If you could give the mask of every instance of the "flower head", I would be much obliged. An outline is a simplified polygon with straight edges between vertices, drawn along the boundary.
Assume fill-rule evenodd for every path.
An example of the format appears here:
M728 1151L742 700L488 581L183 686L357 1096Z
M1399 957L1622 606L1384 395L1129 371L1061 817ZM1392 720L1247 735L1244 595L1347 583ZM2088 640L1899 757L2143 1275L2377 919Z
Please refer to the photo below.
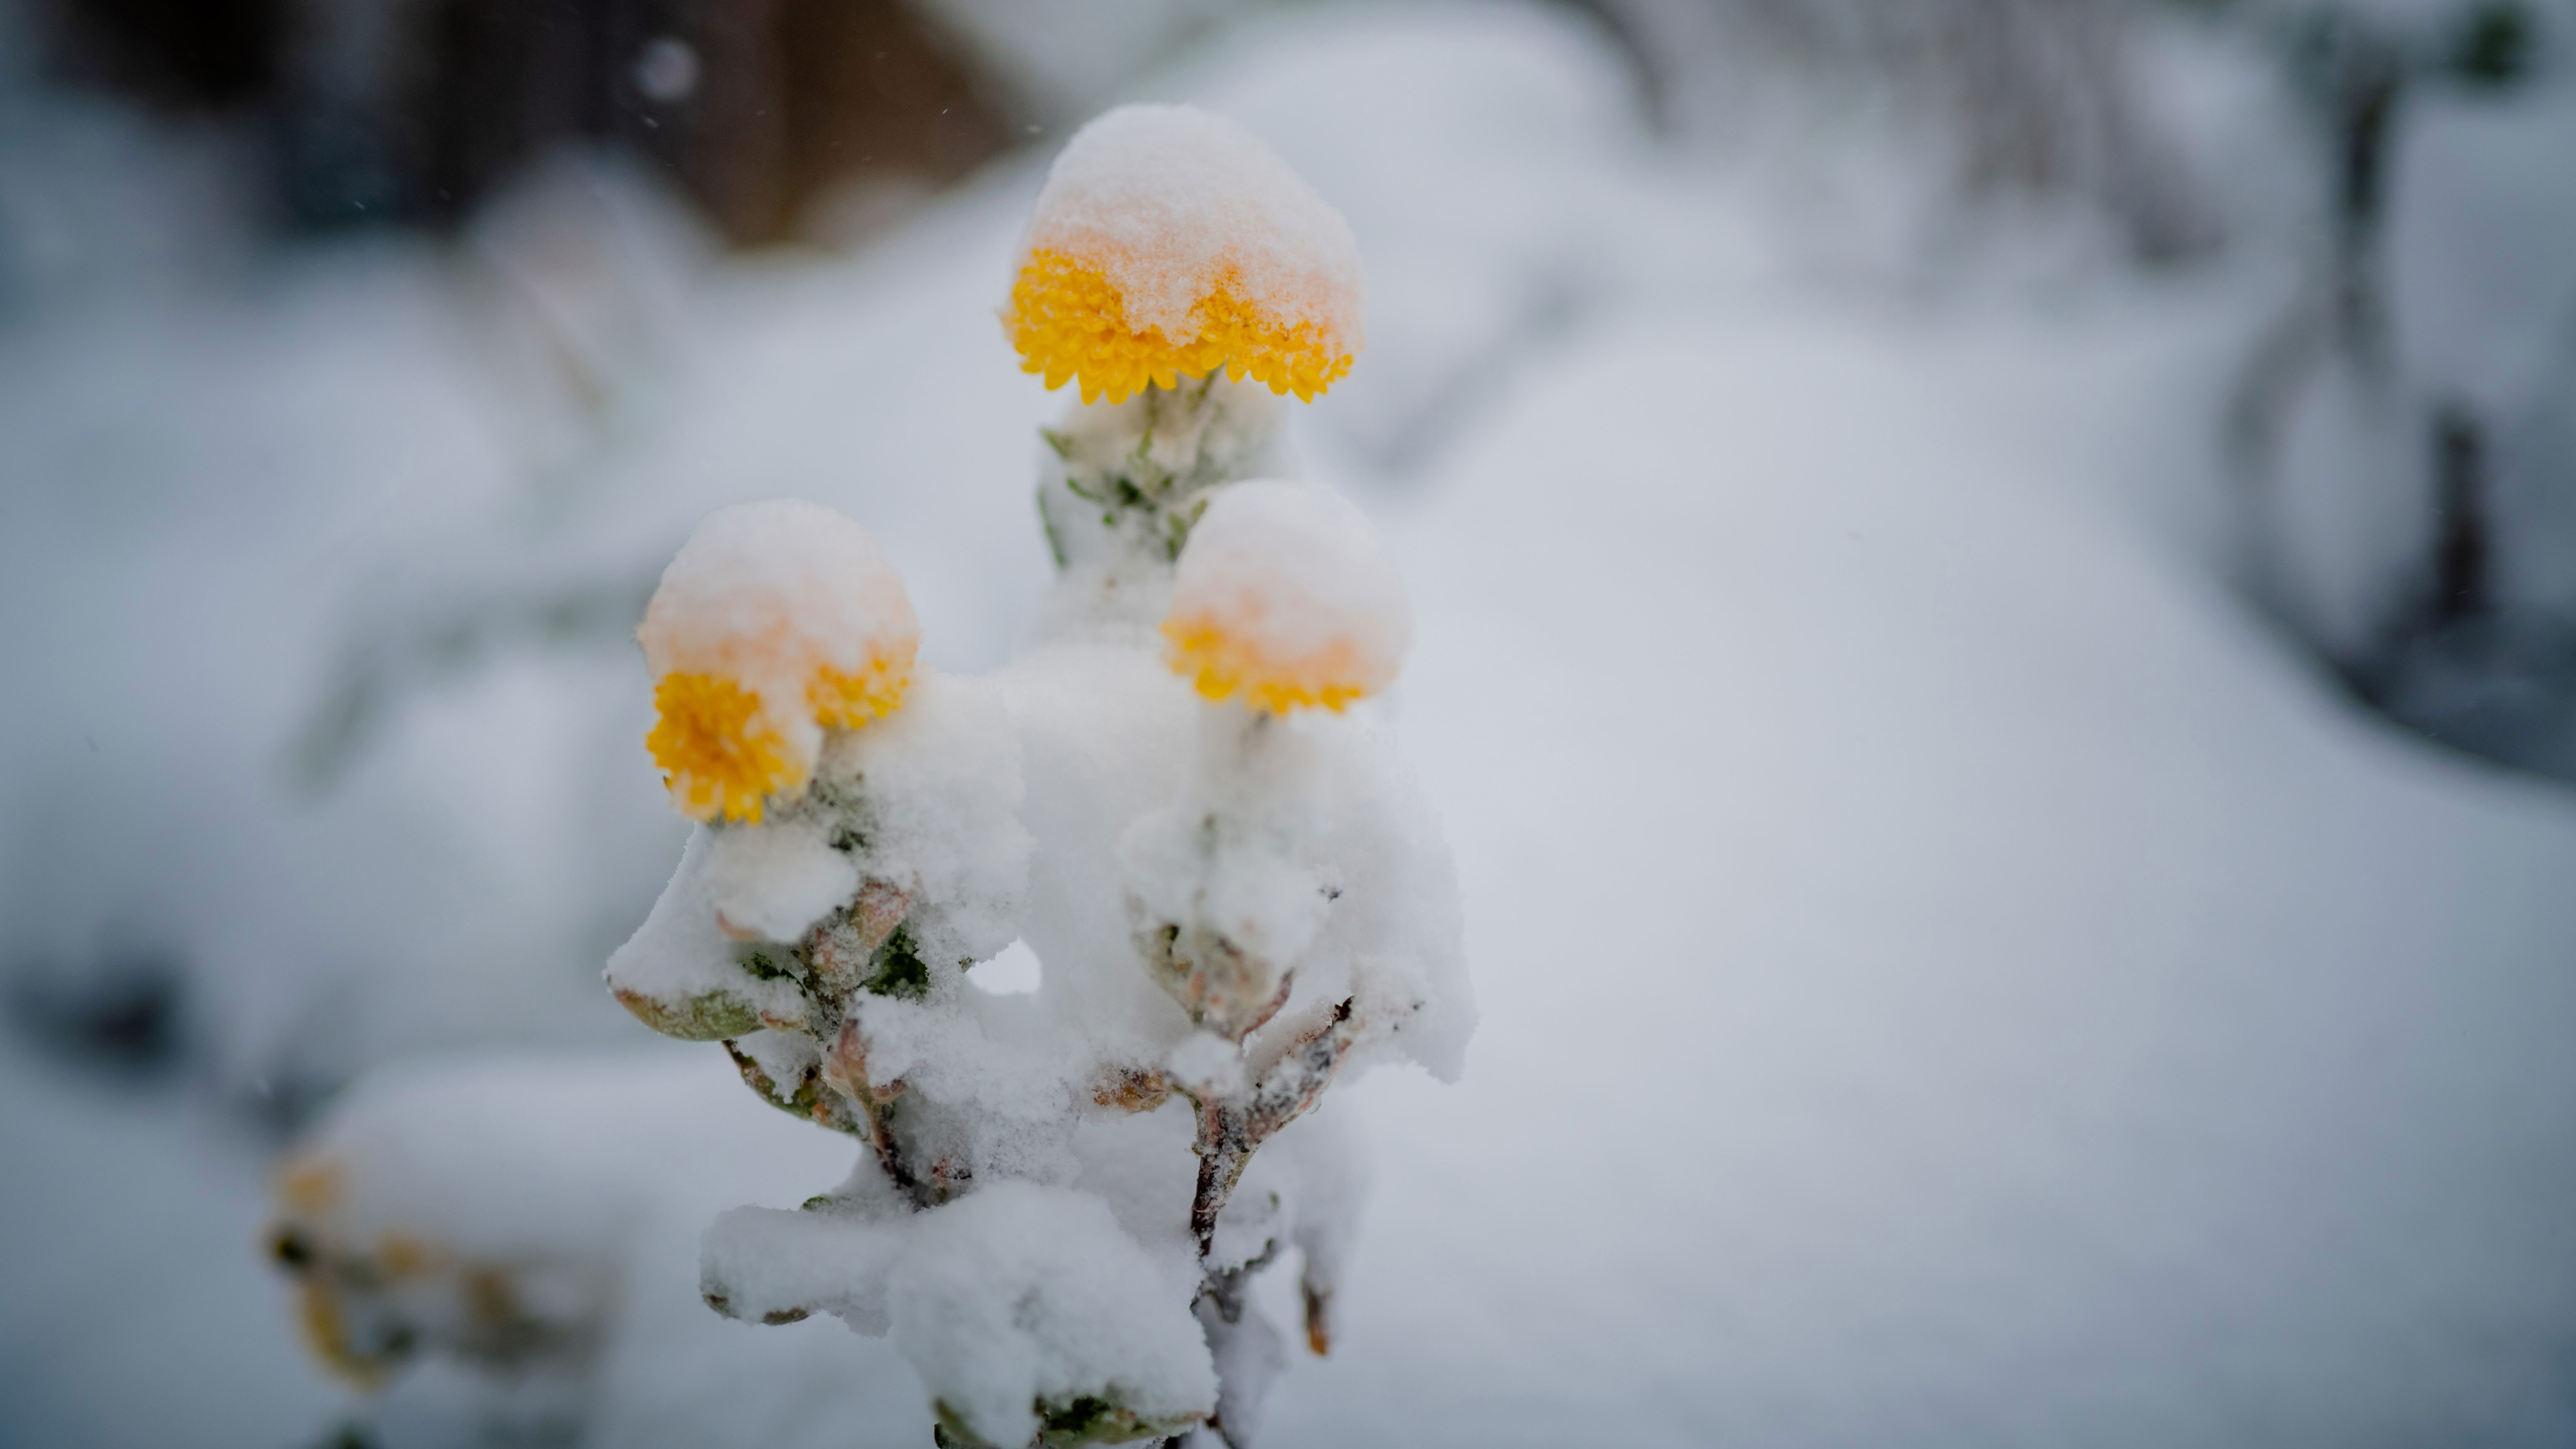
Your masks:
M369 1232L360 1226L383 1206L350 1187L351 1164L338 1154L310 1146L291 1157L274 1182L279 1214L270 1227L270 1253L297 1281L296 1319L306 1347L324 1368L355 1387L373 1389L410 1350L412 1337L395 1304L409 1293L417 1303L422 1284L441 1278L454 1265L439 1244L396 1225Z
M1361 277L1355 241L1345 220L1262 142L1221 117L1187 106L1129 105L1105 113L1078 132L1051 169L1025 240L1004 323L1026 371L1042 374L1051 389L1078 377L1085 403L1105 395L1114 404L1152 384L1170 388L1219 368L1309 401L1348 371L1362 343Z
M820 752L824 728L856 729L901 707L917 654L920 627L901 581L872 538L849 519L827 508L794 499L723 508L703 521L667 568L637 632L655 683L657 722L645 743L664 773L675 807L692 818L760 821L769 800L802 792Z
M1264 481L1232 484L1216 491L1178 560L1171 608L1162 626L1174 671L1191 679L1201 695L1279 714L1312 705L1336 710L1391 683L1410 640L1409 610L1392 560L1358 509L1326 490L1296 483Z

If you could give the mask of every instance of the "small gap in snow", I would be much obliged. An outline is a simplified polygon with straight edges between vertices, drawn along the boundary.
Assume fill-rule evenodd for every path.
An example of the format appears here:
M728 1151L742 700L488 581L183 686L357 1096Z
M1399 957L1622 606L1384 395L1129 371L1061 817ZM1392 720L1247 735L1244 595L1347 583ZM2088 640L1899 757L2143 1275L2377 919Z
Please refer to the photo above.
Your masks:
M1015 940L994 957L971 968L967 974L971 982L988 993L1002 995L1031 993L1037 990L1042 980L1043 969L1039 957L1024 941Z

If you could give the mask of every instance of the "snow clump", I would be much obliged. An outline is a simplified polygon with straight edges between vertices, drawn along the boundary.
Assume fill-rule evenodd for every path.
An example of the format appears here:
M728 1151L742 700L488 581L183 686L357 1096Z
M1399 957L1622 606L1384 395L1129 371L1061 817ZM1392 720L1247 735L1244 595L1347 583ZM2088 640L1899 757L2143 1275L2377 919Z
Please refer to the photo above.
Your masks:
M834 511L796 499L723 508L703 521L663 574L637 634L654 681L658 722L647 742L682 813L702 821L722 816L757 821L769 795L795 795L810 776L826 726L854 728L900 707L918 648L920 627L901 580L871 536Z
M1288 482L1258 481L1234 484L1212 498L1179 560L1170 611L1162 629L1173 650L1173 666L1211 700L1231 699L1276 713L1316 704L1338 711L1352 700L1379 692L1392 682L1410 640L1410 615L1392 559L1356 507L1324 489Z
M1005 329L1029 371L1043 374L1050 389L1078 376L1085 401L1121 402L1150 383L1169 389L1222 367L1308 401L1348 371L1363 342L1363 295L1356 241L1346 221L1264 143L1222 117L1184 105L1128 105L1109 111L1079 131L1053 165L1020 250Z
M1178 1279L1130 1236L1099 1197L1065 1188L1003 1181L934 1211L880 1218L844 1209L793 1211L748 1207L726 1213L709 1233L704 1272L708 1295L733 1316L759 1321L790 1322L816 1311L834 1312L865 1333L886 1335L922 1375L944 1443L1116 1442L1184 1429L1207 1416L1217 1398L1217 1381L1189 1306L1196 1275Z

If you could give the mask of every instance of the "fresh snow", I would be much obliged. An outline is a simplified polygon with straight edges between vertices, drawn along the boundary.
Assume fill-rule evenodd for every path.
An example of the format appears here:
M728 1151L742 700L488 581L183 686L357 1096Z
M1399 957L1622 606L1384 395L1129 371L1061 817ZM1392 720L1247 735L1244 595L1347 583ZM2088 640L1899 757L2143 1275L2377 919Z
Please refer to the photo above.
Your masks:
M1310 686L1340 686L1361 694L1381 692L1396 676L1409 640L1410 620L1402 582L1374 529L1355 506L1325 489L1273 480L1251 480L1214 491L1177 562L1169 611L1174 626L1213 629L1264 672Z
M2550 1445L2576 1435L2565 1364L2576 1321L2575 973L2576 812L2560 789L2438 755L2360 715L2226 595L2213 562L2220 386L2279 287L2259 266L2150 283L2012 255L1944 290L1826 192L1660 160L1618 98L1616 61L1579 27L1502 8L1299 12L1233 33L1156 93L1234 115L1348 215L1371 281L1371 350L1298 424L1309 466L1379 520L1412 597L1414 642L1387 705L1454 850L1480 1026L1454 1086L1404 1068L1372 1072L1263 1152L1316 1198L1300 1250L1335 1285L1332 1357L1293 1356L1269 1399L1262 1444ZM578 1074L604 1039L673 1064L654 1140L685 1119L760 1162L706 1182L639 1149L652 1201L596 1393L595 1443L920 1446L925 1388L891 1340L723 1321L698 1302L698 1230L723 1208L835 1190L850 1146L755 1101L713 1049L654 1043L597 992L597 970L680 855L643 748L649 686L627 635L661 566L707 510L753 497L811 496L862 522L905 575L937 667L991 668L1048 584L1027 488L1035 427L1057 409L987 324L1039 175L1032 157L980 178L862 256L722 268L691 283L653 407L582 425L579 469L523 439L432 260L396 247L324 250L226 296L111 289L0 331L0 539L0 653L12 862L0 911L26 972L168 955L192 993L190 1076L238 1103L411 1056L508 1041ZM0 1049L0 1437L113 1446L312 1441L350 1402L297 1353L286 1289L259 1261L267 1154L216 1101L109 1086L12 1035ZM1115 907L1118 833L1090 804L1185 771L1194 739L1139 651L1060 640L1017 660L996 686L1026 755L1028 830L1073 845L1026 890ZM1175 1122L1167 1108L1082 1143L1074 1174L1148 1253ZM335 789L290 808L279 760L348 680L382 683ZM1046 983L1089 975L1104 1033L1157 991L1090 956L1115 921L1025 939ZM1133 724L1093 782L1035 762L1098 725ZM631 1129L530 1103L526 1128L582 1153ZM594 597L624 616L550 633Z
M1223 285L1285 327L1312 325L1333 355L1359 352L1363 344L1363 264L1348 222L1266 144L1234 121L1191 105L1137 104L1115 108L1081 128L1053 161L1020 251L1053 250L1098 268L1118 292L1126 325L1184 344L1198 337L1194 306Z
M822 736L807 696L825 668L855 681L884 666L907 672L920 643L920 625L901 580L874 538L843 514L803 500L779 499L720 508L700 522L663 572L636 634L655 681L673 673L713 675L757 697L760 718L790 751L800 780L821 746Z

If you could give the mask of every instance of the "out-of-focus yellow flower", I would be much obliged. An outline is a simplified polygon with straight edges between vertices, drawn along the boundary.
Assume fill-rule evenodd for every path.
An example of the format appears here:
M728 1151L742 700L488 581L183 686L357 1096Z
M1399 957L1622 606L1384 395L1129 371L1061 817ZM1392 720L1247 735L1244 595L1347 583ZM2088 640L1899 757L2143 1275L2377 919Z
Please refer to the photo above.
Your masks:
M346 1201L347 1187L343 1165L322 1153L308 1149L290 1158L274 1178L274 1192L284 1218L271 1228L271 1250L296 1278L296 1321L302 1340L315 1359L333 1375L363 1390L380 1386L386 1365L356 1350L339 1282L324 1259L325 1227Z
M855 729L898 709L912 677L919 640L918 622L899 578L869 535L845 517L818 505L788 500L723 509L703 522L666 571L637 633L655 680L656 724L645 740L679 810L693 819L759 822L772 799L791 799L803 791L819 755L824 728Z
M818 670L807 694L820 723L830 727L854 729L891 714L902 705L911 680L915 649L907 648L897 657L872 653L866 666L855 674L845 674L827 665Z
M314 1359L335 1377L357 1389L371 1391L381 1386L386 1374L385 1364L359 1355L353 1348L343 1307L333 1285L321 1278L309 1278L296 1285L296 1321L301 1340Z
M328 1212L338 1204L344 1193L342 1173L338 1166L327 1158L307 1152L291 1158L276 1175L275 1188L279 1200L289 1211L308 1216L318 1216Z
M1042 375L1050 389L1078 378L1084 401L1119 402L1150 385L1171 388L1221 369L1310 401L1349 371L1361 344L1362 297L1356 245L1344 220L1263 144L1223 118L1182 106L1129 106L1110 111L1081 130L1058 158L1037 204L1003 322L1026 371Z
M1215 702L1239 698L1242 703L1277 714L1317 705L1339 713L1350 702L1370 694L1372 687L1352 648L1339 643L1301 655L1282 658L1272 653L1257 634L1231 632L1218 620L1205 616L1194 619L1167 618L1162 630L1171 647L1170 662L1174 671L1190 679L1199 694Z
M1393 680L1409 641L1409 612L1391 560L1362 516L1347 502L1321 489L1283 482L1245 482L1217 489L1177 562L1172 605L1162 626L1172 668L1207 698L1278 714L1315 705L1338 712L1352 701L1376 693Z

